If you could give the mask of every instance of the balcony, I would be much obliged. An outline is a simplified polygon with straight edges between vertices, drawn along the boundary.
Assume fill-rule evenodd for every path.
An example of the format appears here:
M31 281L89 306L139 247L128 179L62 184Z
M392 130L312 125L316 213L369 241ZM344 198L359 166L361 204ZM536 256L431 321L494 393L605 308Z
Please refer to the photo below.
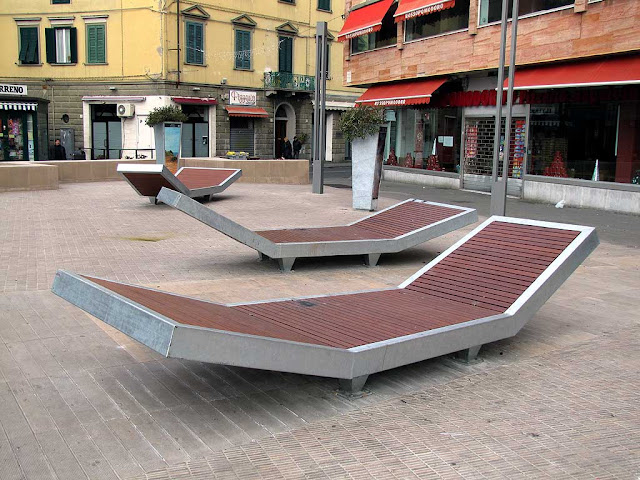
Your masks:
M313 92L315 89L315 76L279 72L264 72L264 87L268 89Z

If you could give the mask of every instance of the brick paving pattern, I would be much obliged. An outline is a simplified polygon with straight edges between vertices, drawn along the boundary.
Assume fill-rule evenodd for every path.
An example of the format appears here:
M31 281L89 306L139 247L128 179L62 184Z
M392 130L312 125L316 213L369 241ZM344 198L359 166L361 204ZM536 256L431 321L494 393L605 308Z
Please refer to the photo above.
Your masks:
M482 364L463 365L446 356L371 376L366 397L348 400L336 393L336 380L165 359L48 292L57 268L228 302L375 288L398 284L466 231L460 231L397 255L383 257L379 267L367 269L358 257L302 260L293 274L284 276L258 261L256 253L164 205L152 206L122 182L66 185L57 191L3 193L0 197L0 373L0 473L1 479L340 478L637 478L640 474L640 316L636 310L640 287L640 258L634 248L604 243L515 338L487 345L481 350ZM251 228L345 224L365 215L349 208L350 190L328 189L324 196L310 195L308 186L240 185L207 205Z

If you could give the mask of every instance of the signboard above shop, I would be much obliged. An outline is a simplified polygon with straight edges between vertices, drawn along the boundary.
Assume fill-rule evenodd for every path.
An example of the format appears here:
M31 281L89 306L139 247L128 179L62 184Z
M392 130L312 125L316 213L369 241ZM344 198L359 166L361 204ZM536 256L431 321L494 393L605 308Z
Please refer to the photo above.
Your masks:
M0 84L0 95L27 96L27 85L5 84Z
M252 106L257 106L257 93L254 91L234 90L229 90L229 105Z

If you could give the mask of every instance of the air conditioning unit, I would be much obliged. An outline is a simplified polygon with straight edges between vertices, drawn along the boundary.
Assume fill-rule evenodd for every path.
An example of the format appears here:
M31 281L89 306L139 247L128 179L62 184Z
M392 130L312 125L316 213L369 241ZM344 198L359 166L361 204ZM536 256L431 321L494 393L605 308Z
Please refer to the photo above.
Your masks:
M131 117L134 115L135 111L135 105L131 104L117 104L117 115L120 117Z

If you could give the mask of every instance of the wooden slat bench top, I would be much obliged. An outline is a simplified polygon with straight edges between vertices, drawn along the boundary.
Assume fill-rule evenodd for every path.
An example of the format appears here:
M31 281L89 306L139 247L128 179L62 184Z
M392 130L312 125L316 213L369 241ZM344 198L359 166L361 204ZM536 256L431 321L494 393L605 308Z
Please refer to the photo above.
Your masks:
M285 229L258 231L256 233L276 243L318 242L373 239L392 239L438 222L462 213L462 210L418 201L410 201L401 204L348 226L289 229Z
M238 171L234 169L218 169L192 168L182 168L176 176L186 187L192 190L194 189L218 186Z
M451 253L416 278L406 288L371 292L227 306L89 277L85 278L136 302L179 323L221 330L346 349L461 323L505 312L513 303L568 246L580 232L495 221L473 236Z
M127 172L122 172L122 174L139 192L143 196L156 196L163 187L174 190L176 188L159 173Z

